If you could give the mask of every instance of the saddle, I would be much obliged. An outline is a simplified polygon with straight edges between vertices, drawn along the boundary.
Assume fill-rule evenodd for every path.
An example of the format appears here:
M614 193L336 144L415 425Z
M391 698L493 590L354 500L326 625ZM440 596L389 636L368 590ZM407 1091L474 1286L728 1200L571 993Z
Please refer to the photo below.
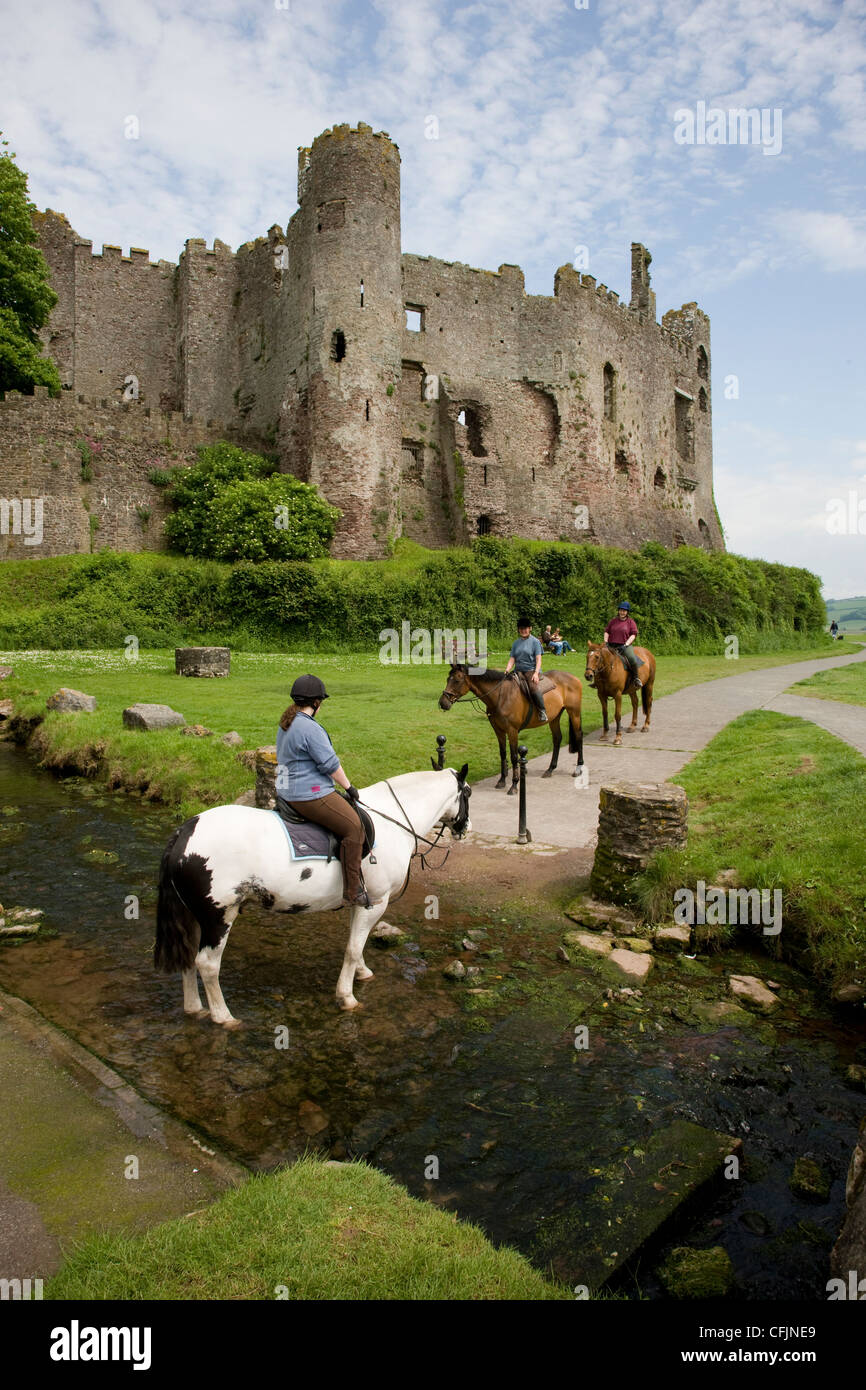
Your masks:
M520 672L516 672L517 681L522 691L530 701L533 701L533 695L528 673ZM538 690L542 695L555 688L555 684L546 674L542 673L539 679Z
M635 678L631 667L623 653L614 646L607 644L609 649L614 652L621 662L626 673L626 689L632 684ZM641 659L637 657L639 666Z
M276 795L276 813L281 821L294 859L315 858L325 858L328 862L339 857L340 838L328 829L299 815L287 801ZM362 860L369 857L375 842L375 831L371 817L367 811L353 803L364 829L364 843L362 849Z

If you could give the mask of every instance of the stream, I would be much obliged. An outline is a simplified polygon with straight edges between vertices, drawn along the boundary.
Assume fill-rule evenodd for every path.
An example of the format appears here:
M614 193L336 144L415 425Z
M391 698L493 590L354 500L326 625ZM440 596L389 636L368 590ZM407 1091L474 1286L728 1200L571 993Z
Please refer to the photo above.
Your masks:
M590 965L562 967L555 947L568 923L547 911L475 907L419 927L418 890L385 914L411 936L396 950L367 949L377 979L364 987L365 1009L340 1015L332 999L346 940L344 912L281 919L249 907L233 928L221 973L226 999L245 1027L231 1032L182 1014L180 978L155 975L151 962L158 865L175 819L164 809L76 778L46 776L23 750L0 741L0 856L3 903L44 909L45 925L38 937L0 944L0 982L111 1064L140 1091L256 1170L267 1171L309 1149L339 1159L364 1156L414 1193L480 1225L494 1242L508 1244L569 1283L580 1277L585 1208L602 1172L638 1153L657 1130L681 1118L743 1140L744 1163L739 1181L721 1183L686 1209L655 1250L632 1262L622 1278L626 1293L665 1296L654 1269L671 1245L724 1246L734 1265L738 1297L825 1299L829 1250L844 1222L844 1181L865 1099L844 1079L847 1065L866 1059L863 1029L840 1019L799 972L747 946L695 961L661 955L641 993L622 997ZM741 1027L714 1025L701 1005L724 997L730 972L769 975L781 985L778 1016ZM477 992L443 979L442 968L469 930L477 932ZM831 1183L828 1201L807 1202L788 1185L794 1163L803 1154L814 1158ZM594 1044L583 1053L573 1045L576 1023L588 1023Z

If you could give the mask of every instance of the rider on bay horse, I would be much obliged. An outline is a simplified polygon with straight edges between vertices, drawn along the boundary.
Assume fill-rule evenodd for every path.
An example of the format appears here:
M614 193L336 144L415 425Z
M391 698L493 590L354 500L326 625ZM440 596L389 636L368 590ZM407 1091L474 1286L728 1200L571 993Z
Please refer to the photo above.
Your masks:
M281 717L277 734L277 801L284 800L297 814L330 830L340 838L340 856L344 877L344 906L371 906L361 879L361 863L364 835L362 822L352 803L359 799L359 793L344 772L327 732L314 721L322 701L329 698L323 682L316 676L307 674L295 680L290 693L293 702ZM335 791L335 783L347 790L345 799Z
M528 676L527 685L531 698L537 709L540 723L549 722L543 698L538 688L539 684L543 648L539 639L531 635L531 622L528 618L520 617L517 622L518 638L512 645L506 668L506 676L514 669Z
M639 663L633 648L638 632L637 625L630 616L631 606L628 601L621 601L618 606L617 616L609 622L604 633L604 641L624 657L629 666L635 690L641 689L642 684L639 675Z

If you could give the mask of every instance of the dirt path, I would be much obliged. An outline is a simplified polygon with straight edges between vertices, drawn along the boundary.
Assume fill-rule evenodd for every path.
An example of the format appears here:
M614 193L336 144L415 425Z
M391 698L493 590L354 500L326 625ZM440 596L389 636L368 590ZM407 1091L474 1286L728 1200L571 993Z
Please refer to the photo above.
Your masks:
M540 779L549 761L549 752L528 761L527 818L533 840L529 847L513 846L523 852L547 853L564 849L591 848L595 843L600 785L618 780L657 783L672 777L730 721L751 710L764 708L808 719L835 734L866 756L866 708L828 700L817 700L783 694L792 684L818 672L866 660L866 646L856 655L796 662L693 685L654 701L650 732L624 733L621 748L599 743L600 729L586 737L584 754L591 784L588 789L577 788L571 774L575 759L564 750L558 770L548 782ZM504 847L516 841L518 821L518 797L494 789L495 777L473 784L471 812L474 839ZM596 700L594 692L586 689L584 699ZM624 709L623 728L628 727Z

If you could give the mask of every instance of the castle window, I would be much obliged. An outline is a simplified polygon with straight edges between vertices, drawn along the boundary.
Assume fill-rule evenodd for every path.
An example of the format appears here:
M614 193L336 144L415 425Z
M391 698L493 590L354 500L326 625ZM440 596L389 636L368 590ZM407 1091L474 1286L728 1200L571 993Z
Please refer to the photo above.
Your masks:
M477 519L476 528L478 536L484 536L491 533L491 522L489 517L485 515L479 515Z
M699 393L699 408L702 413L707 413L708 409L708 399L706 390L701 386Z
M486 486L488 485L488 469L486 463L483 467L483 485Z
M615 374L612 366L609 362L604 364L603 375L604 399L604 418L611 421L615 419Z
M368 398L365 403L365 420L369 422L370 414L370 403Z
M678 548L685 545L685 537L680 533L675 531L673 541L674 548Z
M699 519L698 526L702 541L707 548L710 548L710 534L708 525L704 519Z
M706 351L703 346L699 346L697 353L697 373L700 378L708 380L708 357Z
M360 307L364 307L364 292L365 294L364 282L365 281L361 280L360 285Z
M331 346L331 360L338 363L343 361L346 355L346 341L344 332L338 328L332 335Z
M423 471L424 447L422 443L404 438L401 442L403 478L406 483L423 486Z
M694 461L694 400L686 393L676 390L675 397L676 444L678 453L683 460L689 463Z
M318 231L338 229L345 225L345 199L335 199L319 205L318 210Z
M487 451L484 446L481 419L479 412L474 408L467 406L461 409L457 417L458 423L465 427L467 435L467 445L469 453L476 457L487 457Z
M413 332L423 332L425 328L424 319L424 307L406 303L405 308L406 330Z
M419 400L424 400L425 372L422 364L403 360L402 365L401 392L401 399L404 404L413 404Z
M619 474L628 476L629 471L629 464L627 454L622 450L616 450L615 455L615 471Z
M666 476L662 468L658 467L655 473L654 484L655 489L664 490L666 485Z

